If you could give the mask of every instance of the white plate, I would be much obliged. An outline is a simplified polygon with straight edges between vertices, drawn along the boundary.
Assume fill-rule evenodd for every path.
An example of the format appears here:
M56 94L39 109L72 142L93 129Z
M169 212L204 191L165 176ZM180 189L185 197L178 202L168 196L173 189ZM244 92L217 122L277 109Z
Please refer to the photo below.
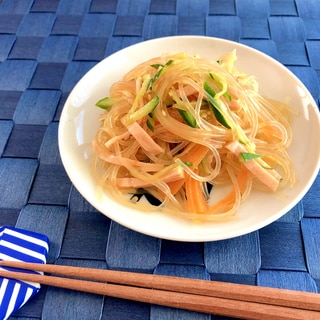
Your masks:
M266 55L249 47L233 42L215 38L191 36L179 36L150 40L126 48L106 58L91 69L77 84L66 101L60 120L59 133L59 145L62 161L72 182L85 199L101 212L118 223L139 232L161 238L184 241L209 241L225 239L249 233L263 227L279 218L296 205L302 198L311 186L317 175L320 163L320 130L319 111L312 97L301 81L282 65ZM100 124L97 118L102 110L94 106L99 99L107 96L109 86L136 65L150 58L169 52L180 52L197 53L202 57L215 58L236 48L238 59L235 66L247 73L256 76L260 85L261 93L273 98L282 100L290 96L293 107L300 110L300 115L294 119L293 127L294 139L289 151L294 163L299 179L298 183L293 189L287 188L281 196L271 193L253 192L248 200L241 206L236 221L221 223L211 222L197 223L175 216L171 216L155 212L150 206L150 213L141 212L116 203L105 194L100 198L97 192L97 187L92 170L93 166L92 161L93 153L91 143Z

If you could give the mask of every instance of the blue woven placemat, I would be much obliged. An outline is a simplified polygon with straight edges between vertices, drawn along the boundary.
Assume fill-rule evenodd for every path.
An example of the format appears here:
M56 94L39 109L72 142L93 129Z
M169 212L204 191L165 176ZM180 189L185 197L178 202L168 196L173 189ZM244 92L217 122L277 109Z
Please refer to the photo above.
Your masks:
M131 231L111 221L89 205L72 185L62 165L58 150L57 135L60 114L67 96L75 84L89 69L106 56L129 45L153 38L174 35L204 35L224 38L243 43L268 54L282 63L301 79L319 105L320 101L320 6L318 0L76 0L0 0L0 225L13 226L47 235L50 240L49 263L127 270L286 288L315 292L320 290L320 176L300 203L281 219L260 230L244 236L224 241L201 243L186 243L157 239ZM76 292L44 286L36 296L10 318L13 319L110 319L114 320L131 319L147 320L166 319L223 319L218 317Z

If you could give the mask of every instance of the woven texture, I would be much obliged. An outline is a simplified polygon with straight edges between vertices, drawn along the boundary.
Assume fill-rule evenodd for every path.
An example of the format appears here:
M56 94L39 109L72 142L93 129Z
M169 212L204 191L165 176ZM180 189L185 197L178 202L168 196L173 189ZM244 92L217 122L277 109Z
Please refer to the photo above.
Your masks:
M12 226L44 234L50 239L49 263L117 269L286 288L315 292L320 292L320 175L307 194L292 210L279 220L260 230L244 236L224 241L200 243L190 243L167 241L136 233L111 221L89 205L72 185L62 165L58 149L57 136L60 114L67 96L80 78L100 60L118 50L147 39L173 35L203 35L223 38L243 43L268 54L282 63L301 79L320 106L320 6L318 0L80 0L0 0L0 225ZM224 319L219 317L110 298L43 286L36 296L9 319L75 320L84 319L140 320L173 319Z

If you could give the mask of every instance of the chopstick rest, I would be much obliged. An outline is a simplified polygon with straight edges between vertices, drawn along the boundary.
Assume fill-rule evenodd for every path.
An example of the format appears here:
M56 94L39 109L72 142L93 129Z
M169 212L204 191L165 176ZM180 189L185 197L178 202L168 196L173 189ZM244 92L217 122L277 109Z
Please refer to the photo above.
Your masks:
M0 260L5 260L31 262L45 264L46 262L49 249L49 240L45 235L34 232L12 227L4 226L0 228ZM21 307L32 297L37 294L41 286L39 283L28 282L0 277L0 319L7 319L10 315ZM39 272L22 270L5 267L0 267L0 269L12 271L17 271L29 273L38 273L43 274L43 272Z

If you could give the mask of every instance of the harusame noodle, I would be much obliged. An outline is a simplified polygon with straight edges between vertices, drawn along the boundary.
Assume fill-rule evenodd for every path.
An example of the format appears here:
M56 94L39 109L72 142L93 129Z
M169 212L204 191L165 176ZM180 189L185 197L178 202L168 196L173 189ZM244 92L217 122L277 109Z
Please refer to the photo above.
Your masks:
M290 121L292 112L287 103L273 100L260 95L258 83L254 77L237 70L234 64L236 60L236 51L231 51L215 61L184 53L163 55L142 63L131 70L121 79L111 86L109 96L98 101L96 105L106 109L101 116L101 125L93 142L93 147L98 160L100 186L107 189L120 201L129 201L128 194L150 194L161 201L160 210L167 209L171 212L181 212L186 216L207 219L220 219L233 216L241 204L249 195L252 189L259 189L268 192L274 192L286 185L294 186L296 179L294 169L287 151L292 139L292 134ZM225 195L217 197L215 195L220 186L227 186Z

